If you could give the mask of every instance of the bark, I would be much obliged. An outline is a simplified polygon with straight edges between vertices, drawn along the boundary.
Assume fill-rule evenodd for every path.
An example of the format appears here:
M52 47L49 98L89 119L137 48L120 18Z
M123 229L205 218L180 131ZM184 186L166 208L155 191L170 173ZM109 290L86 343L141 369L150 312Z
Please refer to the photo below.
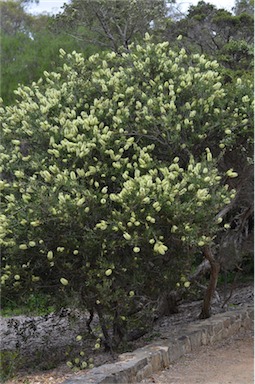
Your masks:
M219 262L215 259L211 250L209 246L207 246L204 251L205 258L209 261L211 269L210 276L210 280L204 298L202 306L202 310L199 317L201 319L205 319L210 317L211 301L215 292L217 284L219 272L220 272L220 266Z

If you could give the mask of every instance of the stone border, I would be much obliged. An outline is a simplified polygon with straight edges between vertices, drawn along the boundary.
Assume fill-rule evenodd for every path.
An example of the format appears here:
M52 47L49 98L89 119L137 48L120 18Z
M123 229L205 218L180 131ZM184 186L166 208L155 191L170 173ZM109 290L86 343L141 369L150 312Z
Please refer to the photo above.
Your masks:
M178 329L178 335L175 337L169 336L162 340L156 341L149 345L138 349L131 353L124 353L119 356L119 360L114 363L103 365L92 369L85 374L74 377L63 382L62 384L123 384L138 383L145 378L156 372L166 368L185 354L190 352L203 345L211 344L215 342L229 337L237 332L242 328L248 328L252 327L254 316L254 309L250 306L246 306L242 308L214 315L210 318L205 320L200 320Z

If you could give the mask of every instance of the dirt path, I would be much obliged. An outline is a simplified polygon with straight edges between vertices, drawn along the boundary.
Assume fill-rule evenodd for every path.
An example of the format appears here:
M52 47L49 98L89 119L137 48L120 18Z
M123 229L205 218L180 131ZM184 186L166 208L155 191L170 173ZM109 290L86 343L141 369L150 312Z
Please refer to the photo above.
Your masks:
M214 384L253 384L254 366L254 335L252 330L240 332L228 340L224 340L213 345L207 346L203 346L193 353L187 354L168 369L142 381L143 384Z

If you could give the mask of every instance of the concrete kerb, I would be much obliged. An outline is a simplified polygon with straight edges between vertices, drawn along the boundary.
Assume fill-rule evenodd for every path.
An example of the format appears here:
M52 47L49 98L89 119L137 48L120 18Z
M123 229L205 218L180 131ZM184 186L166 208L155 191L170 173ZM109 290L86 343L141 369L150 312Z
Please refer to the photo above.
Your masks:
M81 375L66 380L61 384L125 384L138 383L143 379L156 372L168 367L173 362L177 360L185 354L190 352L204 345L210 344L228 337L236 333L242 328L248 328L252 327L254 316L254 307L246 306L241 308L215 315L208 319L195 322L186 327L180 327L177 336L173 338L170 336L166 339L156 341L131 353L124 353L119 356L119 360L114 363L103 365L92 369Z

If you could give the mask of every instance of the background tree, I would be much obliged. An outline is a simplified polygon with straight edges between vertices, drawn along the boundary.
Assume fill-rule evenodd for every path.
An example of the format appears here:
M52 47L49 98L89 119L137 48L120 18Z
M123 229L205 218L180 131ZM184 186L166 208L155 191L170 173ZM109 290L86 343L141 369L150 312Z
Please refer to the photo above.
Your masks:
M128 50L130 43L143 38L144 34L150 30L153 26L162 22L167 12L167 2L164 0L134 0L130 1L114 0L87 0L83 1L77 0L73 0L64 6L64 12L56 16L55 26L78 39L89 43L98 44L102 47L106 47L118 53L120 46Z
M216 59L229 69L238 71L237 76L242 71L252 70L253 66L253 47L254 31L253 26L254 22L253 15L243 12L235 16L223 9L217 9L214 5L201 1L195 6L191 6L185 18L174 23L170 17L169 24L163 32L163 36L160 36L160 40L175 41L179 34L184 37L179 44L190 52L198 51L197 52L208 55Z
M235 15L239 15L243 13L246 13L252 16L254 16L254 0L236 0L234 9Z
M20 32L29 33L29 26L33 17L29 15L24 11L24 1L13 1L7 0L9 1L1 1L0 5L1 15L1 32L8 35L14 35Z

